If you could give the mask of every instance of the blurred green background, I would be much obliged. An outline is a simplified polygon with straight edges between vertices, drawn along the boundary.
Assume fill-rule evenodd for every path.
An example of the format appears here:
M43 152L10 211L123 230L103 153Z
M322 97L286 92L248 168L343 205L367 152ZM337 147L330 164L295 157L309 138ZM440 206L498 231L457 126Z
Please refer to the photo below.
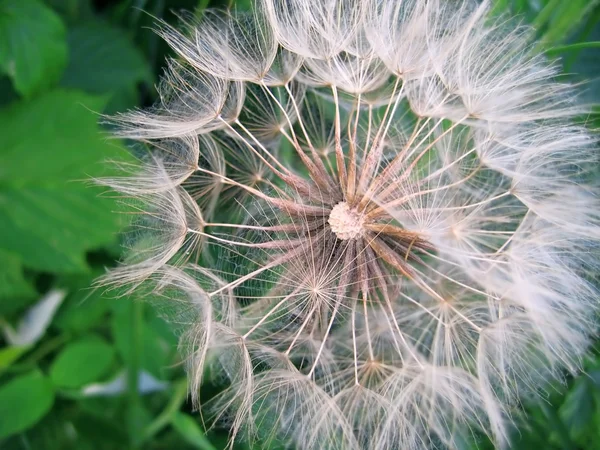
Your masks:
M90 287L94 279L120 258L119 230L126 226L124 215L116 214L117 202L88 180L107 174L111 170L107 160L123 158L127 153L123 143L110 139L98 122L100 112L108 114L153 104L156 94L154 88L169 51L151 29L157 18L176 23L175 10L195 10L199 15L206 7L249 9L251 0L0 0L0 449L225 449L228 431L220 428L205 433L200 414L193 412L187 398L185 375L177 351L177 340L166 323L146 303L114 298ZM582 119L597 129L600 106L600 0L494 0L494 12L516 14L539 29L540 49L563 64L565 78L582 83L582 101L593 106L594 113ZM543 405L522 405L527 414L513 432L512 449L600 449L600 357L594 355L585 363L585 373L563 385L549 386ZM464 443L463 449L494 448L483 439ZM208 397L219 387L208 385L204 388ZM242 443L235 448L249 448Z

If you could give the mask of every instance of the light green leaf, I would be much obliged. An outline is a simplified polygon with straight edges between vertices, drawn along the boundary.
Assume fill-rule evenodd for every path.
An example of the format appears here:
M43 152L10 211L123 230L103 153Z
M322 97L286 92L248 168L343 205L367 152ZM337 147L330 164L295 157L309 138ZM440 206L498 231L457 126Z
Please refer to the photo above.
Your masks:
M63 388L77 388L94 381L97 381L107 374L113 363L114 359L114 351L112 347L98 337L87 337L70 344L64 349L59 354L53 362L50 369L50 377L56 386Z
M52 86L59 80L66 65L67 59L67 45L65 29L60 17L42 3L36 0L1 0L0 5L0 71L6 74L12 79L15 89L22 95L26 97Z
M73 185L80 187L91 176L102 174L106 167L104 160L124 153L118 141L108 141L97 125L98 115L106 102L106 98L67 90L55 90L33 100L18 102L0 111L0 184L46 186L50 184L64 188Z
M0 374L5 369L11 366L13 362L17 361L24 353L30 349L30 346L26 345L27 346L11 346L4 348L0 349Z
M36 370L12 380L0 387L0 439L22 431L32 426L46 414L50 409L54 401L54 393L51 382Z
M30 101L19 102L0 112L0 230L0 246L18 256L25 267L52 272L82 272L87 270L85 252L113 243L125 217L115 213L115 200L100 196L104 189L89 186L90 177L111 173L111 165L105 161L112 159L124 159L127 153L117 141L107 141L97 125L97 116L88 109L97 110L102 108L105 99L77 92L57 90Z
M81 186L72 186L67 189L58 187L29 187L18 189L6 189L0 192L0 225L5 231L0 238L0 246L19 254L28 267L39 270L57 272L86 271L85 250L97 248L114 240L119 227L120 215L111 212L111 201L98 196L98 189Z
M195 448L202 450L216 450L216 449L207 438L195 420L187 414L178 412L173 415L171 422L173 427L185 440L188 443Z

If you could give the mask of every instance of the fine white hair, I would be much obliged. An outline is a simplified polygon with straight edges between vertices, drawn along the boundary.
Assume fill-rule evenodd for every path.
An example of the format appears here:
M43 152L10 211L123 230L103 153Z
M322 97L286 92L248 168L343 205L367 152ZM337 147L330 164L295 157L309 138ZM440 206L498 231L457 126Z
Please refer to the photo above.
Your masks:
M508 18L490 16L489 2L470 0L258 0L253 13L206 13L202 18L182 17L181 31L163 23L158 32L176 51L158 88L160 99L153 108L116 115L117 136L139 141L139 167L123 166L125 175L100 181L123 195L140 216L128 237L129 256L100 282L131 291L137 289L163 309L180 328L194 401L230 427L233 438L276 439L304 449L417 449L454 447L468 433L486 433L501 447L507 447L507 429L522 398L538 395L548 380L578 370L596 329L598 293L589 275L598 269L600 202L592 173L598 166L597 142L578 120L585 112L572 85L555 80L559 68L535 49L532 30ZM199 389L208 366L228 387L219 395L201 406Z

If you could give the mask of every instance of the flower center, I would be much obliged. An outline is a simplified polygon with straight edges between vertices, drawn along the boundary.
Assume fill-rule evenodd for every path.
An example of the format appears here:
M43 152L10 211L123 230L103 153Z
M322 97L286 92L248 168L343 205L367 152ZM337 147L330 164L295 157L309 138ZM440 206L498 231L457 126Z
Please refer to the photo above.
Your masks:
M354 209L351 209L346 202L340 202L332 208L328 221L331 229L339 240L348 240L357 238L363 235L364 231L363 225L364 219L362 215Z

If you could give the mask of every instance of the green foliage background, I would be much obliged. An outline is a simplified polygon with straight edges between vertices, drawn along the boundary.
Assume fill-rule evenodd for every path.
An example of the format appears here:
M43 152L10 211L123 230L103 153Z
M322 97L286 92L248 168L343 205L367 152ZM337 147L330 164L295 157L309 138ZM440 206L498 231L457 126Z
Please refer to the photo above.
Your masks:
M127 158L122 142L111 140L98 123L99 113L112 113L153 103L156 94L154 88L169 50L150 29L156 17L175 23L174 9L201 10L207 7L249 9L251 0L0 0L0 448L5 449L224 449L227 443L227 430L204 431L200 415L192 411L186 395L186 382L173 333L148 305L125 298L116 299L90 288L94 279L121 256L117 233L126 225L125 216L115 213L117 202L89 183L89 179L110 173L108 160ZM583 82L584 100L594 106L595 114L585 119L596 129L600 110L600 0L495 0L495 11L516 13L539 30L541 49L552 57L560 57L567 78ZM513 432L512 449L600 449L600 357L594 355L586 363L586 372L566 384L549 387L547 401L541 405L522 405L528 414ZM488 442L464 442L463 450L493 448ZM208 385L206 395L219 388Z

